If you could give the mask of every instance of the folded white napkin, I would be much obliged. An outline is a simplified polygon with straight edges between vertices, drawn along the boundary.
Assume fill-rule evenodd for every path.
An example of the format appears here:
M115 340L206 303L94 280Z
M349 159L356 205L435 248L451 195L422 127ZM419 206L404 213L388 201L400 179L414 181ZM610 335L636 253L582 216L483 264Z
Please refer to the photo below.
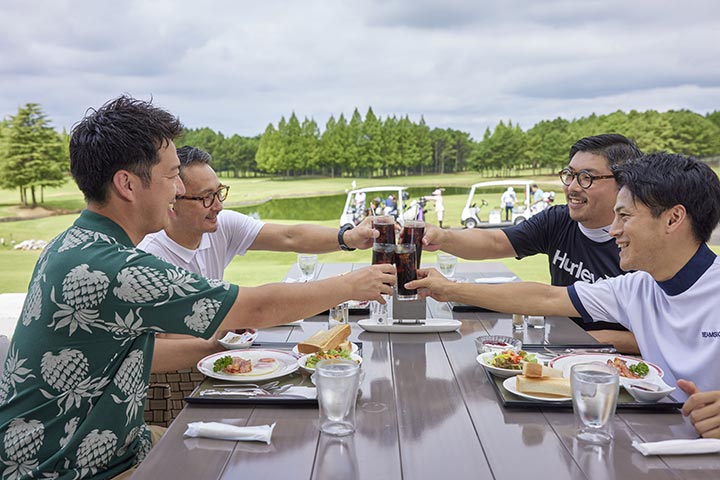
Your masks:
M188 424L187 430L183 433L185 437L200 437L226 440L247 441L255 441L271 443L271 435L276 424L245 427L236 426L217 422L194 422Z
M696 454L715 453L720 452L720 439L683 439L644 443L637 442L633 442L632 446L644 455L673 455Z
M487 284L498 284L512 282L518 278L515 275L510 277L485 277L477 278L473 281L476 283Z

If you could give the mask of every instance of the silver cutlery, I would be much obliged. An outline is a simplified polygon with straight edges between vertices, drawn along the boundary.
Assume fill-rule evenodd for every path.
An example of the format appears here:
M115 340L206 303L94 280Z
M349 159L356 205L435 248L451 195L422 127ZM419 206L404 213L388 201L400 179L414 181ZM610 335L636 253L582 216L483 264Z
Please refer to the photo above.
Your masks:
M545 352L548 354L556 357L561 355L572 354L616 354L617 350L611 347L594 349L590 348L584 349L569 348L561 350L560 351L551 349L547 347L544 347Z

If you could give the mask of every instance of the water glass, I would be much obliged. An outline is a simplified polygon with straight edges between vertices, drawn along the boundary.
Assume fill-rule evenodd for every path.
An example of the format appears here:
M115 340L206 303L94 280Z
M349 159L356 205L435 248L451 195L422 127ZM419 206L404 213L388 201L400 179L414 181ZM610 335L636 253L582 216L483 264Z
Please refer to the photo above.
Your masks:
M349 435L355 431L355 409L360 381L360 365L351 360L341 359L326 359L317 363L316 370L312 377L317 389L320 430L327 434L337 436Z
M526 318L526 323L529 328L544 329L545 327L545 316L528 315Z
M329 309L328 329L329 329L337 325L347 324L349 321L349 304L345 302Z
M615 368L599 363L585 363L572 366L571 371L571 380L573 407L577 428L577 437L581 440L593 443L602 444L609 443L613 437L613 422L619 389L619 377L618 372Z
M513 314L512 318L512 322L513 330L516 331L521 331L525 329L525 316L522 314Z
M445 277L450 278L454 276L458 260L456 256L450 254L442 253L437 253L437 261L440 271Z
M302 275L301 281L306 282L313 279L315 271L317 264L317 255L313 254L298 254L297 263Z

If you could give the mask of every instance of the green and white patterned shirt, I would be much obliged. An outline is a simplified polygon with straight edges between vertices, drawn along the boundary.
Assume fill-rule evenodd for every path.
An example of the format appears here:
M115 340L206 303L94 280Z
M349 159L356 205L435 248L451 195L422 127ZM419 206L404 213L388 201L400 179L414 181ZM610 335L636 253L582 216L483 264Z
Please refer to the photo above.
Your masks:
M207 279L174 266L135 248L125 232L108 218L85 210L72 226L54 239L43 252L36 265L22 313L12 340L0 384L0 468L2 479L35 478L111 478L141 461L151 447L149 431L143 422L143 407L147 391L156 332L178 333L210 338L232 306L238 293L238 287L221 281Z

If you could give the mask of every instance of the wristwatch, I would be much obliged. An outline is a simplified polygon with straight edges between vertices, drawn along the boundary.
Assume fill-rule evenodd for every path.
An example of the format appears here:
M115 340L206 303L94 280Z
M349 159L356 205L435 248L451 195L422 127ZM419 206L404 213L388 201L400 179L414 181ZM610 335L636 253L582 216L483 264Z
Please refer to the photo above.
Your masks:
M343 225L340 229L338 233L338 242L341 250L346 251L353 251L357 249L353 248L350 248L345 242L343 237L345 232L354 228L353 224L348 223L348 224Z

